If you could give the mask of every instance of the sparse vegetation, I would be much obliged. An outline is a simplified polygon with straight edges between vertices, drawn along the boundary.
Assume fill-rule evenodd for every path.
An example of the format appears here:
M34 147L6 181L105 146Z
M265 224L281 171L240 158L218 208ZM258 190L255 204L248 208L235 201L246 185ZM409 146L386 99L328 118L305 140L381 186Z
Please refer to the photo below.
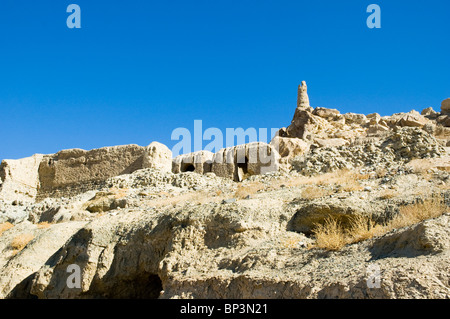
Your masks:
M325 196L330 195L330 192L325 190L326 189L313 185L311 186L307 186L302 192L302 198L307 199L313 199L320 198Z
M11 241L10 246L15 252L16 253L26 247L26 246L30 241L34 239L34 235L33 234L25 233L26 234L21 234L17 236Z
M388 230L405 227L411 225L416 224L422 221L440 216L448 210L448 206L444 202L443 198L439 196L419 201L414 204L407 205L400 207L399 214L386 226Z
M385 200L393 198L399 195L398 191L394 189L386 189L382 191L381 190L379 199Z
M315 244L310 248L320 248L328 250L339 250L343 247L348 243L346 236L345 230L339 220L330 217L324 220L323 224L317 224L313 232L315 236L316 240Z
M425 220L440 216L448 210L448 206L444 202L442 198L438 196L420 201L418 203L407 205L400 207L399 214L385 225L378 224L369 217L361 216L356 216L350 219L348 223L342 223L339 219L328 217L321 223L316 224L313 231L316 241L310 248L319 248L329 250L339 250L346 245L366 240L378 236L382 235L394 229L400 228L413 225Z
M244 184L240 184L237 189L235 193L235 197L239 199L243 199L250 195L252 195L265 188L264 184L260 182L251 182L253 183Z
M14 225L8 222L4 222L6 223L1 223L0 226L0 236L1 236L3 232L14 227Z

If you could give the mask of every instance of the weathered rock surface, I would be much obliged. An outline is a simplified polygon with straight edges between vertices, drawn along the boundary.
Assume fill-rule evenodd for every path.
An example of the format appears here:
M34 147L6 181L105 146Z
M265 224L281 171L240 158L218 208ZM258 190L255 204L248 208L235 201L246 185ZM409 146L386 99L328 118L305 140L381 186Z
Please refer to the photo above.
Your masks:
M286 138L277 136L272 139L271 143L270 143L275 150L278 150L279 155L283 158L287 158L287 159L302 155L308 152L310 148L309 144L303 140L298 138Z
M447 114L450 113L450 98L443 100L441 104L441 113Z
M173 174L191 171L200 174L204 174L212 172L212 164L214 153L207 151L201 151L192 153L180 155L173 159L172 170Z
M142 168L154 168L166 172L170 172L172 169L172 151L166 146L158 142L153 142L146 147L144 152L143 159L143 163Z
M123 146L108 147L87 151L79 149L66 150L59 152L54 155L46 156L39 166L40 190L40 197L47 196L59 190L63 193L69 188L76 189L80 184L97 183L105 180L110 177L133 172L143 167L143 156L146 148L136 145L125 145Z
M232 179L235 181L241 181L248 176L264 174L270 172L277 171L279 167L279 155L276 149L272 145L260 142L254 142L248 144L222 149L214 154L212 161L212 172L221 177L227 177Z
M280 131L270 144L254 143L223 149L214 154L204 151L180 156L172 161L170 150L157 142L145 147L134 145L113 147L89 151L69 150L52 155L37 155L27 159L3 162L0 169L0 298L362 298L450 298L450 216L449 211L450 157L447 146L450 133L444 126L449 115L428 110L383 116L376 113L364 115L323 108L313 109L309 104L306 83L299 86L297 108L290 126ZM350 221L358 217L369 217L386 231L347 244L337 251L318 248L314 230L332 217L351 233ZM415 220L402 228L386 227L405 210L430 198L440 198L439 214ZM68 287L68 268L80 266L81 288ZM379 287L371 287L374 269L378 271Z
M0 165L0 200L9 201L33 201L37 194L40 183L39 181L38 168L44 156L45 155L37 154L27 158L16 160L3 160Z

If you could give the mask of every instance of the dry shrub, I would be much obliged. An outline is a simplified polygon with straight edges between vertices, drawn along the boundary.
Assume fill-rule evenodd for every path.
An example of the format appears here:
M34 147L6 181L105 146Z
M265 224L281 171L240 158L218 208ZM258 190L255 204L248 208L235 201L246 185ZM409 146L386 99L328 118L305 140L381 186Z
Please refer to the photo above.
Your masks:
M348 223L344 224L336 218L328 217L322 224L316 224L312 231L316 239L316 243L310 248L320 248L328 250L338 250L346 245L366 240L376 236L380 236L394 229L400 228L413 225L425 220L440 216L448 210L448 207L441 196L426 199L414 204L407 205L400 207L399 214L393 219L385 225L378 224L369 217L361 216L355 216L350 218Z
M324 189L317 186L307 186L302 192L302 198L309 199L314 199L324 197L330 195L330 192Z
M4 222L6 223L1 223L0 226L0 236L1 236L3 232L14 227L14 225L8 222Z
M389 199L396 197L400 195L398 191L394 189L386 189L382 191L381 190L380 196L379 198L384 200Z
M354 182L371 178L369 174L360 174L358 171L359 169L352 170L346 169L336 171L327 173L314 176L303 176L291 177L286 179L279 182L279 186L283 184L289 187L295 187L305 185L309 185L326 186L335 184L344 186L349 185L353 188L362 189L362 188L359 184Z
M347 240L345 235L345 231L340 221L334 218L329 217L325 220L323 224L317 224L313 231L315 236L316 240L314 247L320 248L328 250L339 250L347 244Z
M385 231L383 226L378 224L369 217L365 216L358 215L351 218L350 222L350 226L347 232L348 242L353 243L363 241L383 234Z
M248 195L252 195L259 191L264 189L265 185L260 182L254 182L252 183L244 184L240 184L237 189L235 193L235 197L239 199L243 199L247 197Z
M309 182L316 185L320 185L324 186L329 185L341 185L341 190L349 192L352 191L359 191L363 189L359 182L361 180L365 180L369 178L369 174L360 174L359 172L347 169L340 170L324 174L318 176L314 176L309 178Z
M17 252L17 251L21 251L22 249L26 247L26 246L30 241L34 239L34 236L35 235L26 233L27 234L22 234L17 236L11 241L10 246L13 249Z
M389 230L400 228L416 224L422 221L440 216L448 210L448 207L441 196L422 200L414 204L407 205L400 207L398 215L385 226Z
M174 206L181 203L189 202L199 204L203 204L211 202L218 202L224 198L224 196L211 196L211 194L205 191L195 191L197 192L192 192L181 194L176 195L167 193L170 197L164 197L146 202L146 205L156 207L158 208L167 206L172 205Z
M282 244L284 248L298 248L300 240L297 238L291 237L286 238L288 239L283 240Z

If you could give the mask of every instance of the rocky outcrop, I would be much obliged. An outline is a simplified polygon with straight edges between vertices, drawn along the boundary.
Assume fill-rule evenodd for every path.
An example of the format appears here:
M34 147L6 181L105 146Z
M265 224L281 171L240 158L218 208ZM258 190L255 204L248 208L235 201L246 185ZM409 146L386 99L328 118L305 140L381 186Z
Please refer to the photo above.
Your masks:
M101 148L88 151L80 149L63 150L55 154L47 155L38 154L31 157L17 160L4 160L0 166L0 199L9 202L16 202L41 200L47 197L73 196L102 186L105 181L111 177L131 173L142 168L153 168L168 172L172 170L172 153L166 146L157 142L153 142L149 146L127 145Z
M310 108L310 104L308 95L307 90L307 86L305 81L302 81L301 85L299 85L298 90L297 104L297 108L305 109L309 109Z
M209 196L209 201L199 206L192 202L156 207L152 199L144 197L130 207L123 209L117 208L105 215L94 218L87 222L66 222L41 229L30 223L21 224L4 232L0 239L1 257L0 296L10 298L253 298L444 298L450 297L449 274L449 239L450 215L447 214L364 241L346 246L342 250L332 252L308 247L315 242L305 227L328 216L338 216L342 219L360 214L373 214L390 219L407 194L414 199L414 190L433 185L428 181L415 178L402 181L399 191L402 196L397 200L376 201L377 195L365 200L354 194L346 200L325 197L312 201L300 197L305 187L270 190L276 183L276 176L254 176L254 181L269 181L267 187L250 199L224 203ZM200 185L199 180L209 180L208 176L197 174L174 174L151 170L142 170L131 174L113 178L112 184L128 182L124 186L133 188L126 198L131 204L134 195L149 190L149 181L159 179L163 184L154 183L160 190L171 189L176 199L185 186L173 187L172 177L187 179L193 176L198 179L193 185ZM12 256L8 243L16 236L24 232L34 234L34 239L22 251ZM67 286L68 270L71 265L80 266L81 288ZM379 270L380 285L377 289L368 285L373 267ZM205 185L204 190L216 190ZM233 188L232 183L222 190ZM218 186L221 179L215 178Z
M130 145L87 151L76 149L14 161L4 161L0 167L0 298L262 298L450 298L450 226L449 203L450 163L447 145L450 132L445 126L450 114L426 109L420 114L415 111L385 116L375 113L367 115L351 113L342 114L337 110L310 106L305 82L299 86L297 106L291 126L281 129L269 144L258 142L222 149L215 154L205 151L182 155L172 160L170 149L155 142L146 147ZM70 269L80 268L80 287L68 285ZM342 239L339 248L320 245L318 229L324 229L329 244ZM326 228L330 219L337 221L338 228Z
M277 136L272 139L270 144L276 151L277 149L281 158L289 159L298 156L302 155L308 152L310 147L308 143L301 139L297 138L289 138Z
M315 149L309 153L297 157L292 160L292 166L301 173L307 175L313 175L335 171L341 169L355 169L364 167L366 171L375 171L379 169L395 169L402 165L414 159L433 158L439 157L445 154L445 150L437 141L434 137L420 129L406 127L391 133L380 139L367 140L347 146L330 146L325 148Z
M450 114L450 98L443 100L441 104L441 113L444 114Z

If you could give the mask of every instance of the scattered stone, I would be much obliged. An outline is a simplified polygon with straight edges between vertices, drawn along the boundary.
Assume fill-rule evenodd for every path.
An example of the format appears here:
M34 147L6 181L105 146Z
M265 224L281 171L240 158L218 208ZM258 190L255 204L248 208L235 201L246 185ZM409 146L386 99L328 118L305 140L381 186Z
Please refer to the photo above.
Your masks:
M230 199L226 199L222 201L222 204L229 204L234 203L236 202L236 198L232 198Z

